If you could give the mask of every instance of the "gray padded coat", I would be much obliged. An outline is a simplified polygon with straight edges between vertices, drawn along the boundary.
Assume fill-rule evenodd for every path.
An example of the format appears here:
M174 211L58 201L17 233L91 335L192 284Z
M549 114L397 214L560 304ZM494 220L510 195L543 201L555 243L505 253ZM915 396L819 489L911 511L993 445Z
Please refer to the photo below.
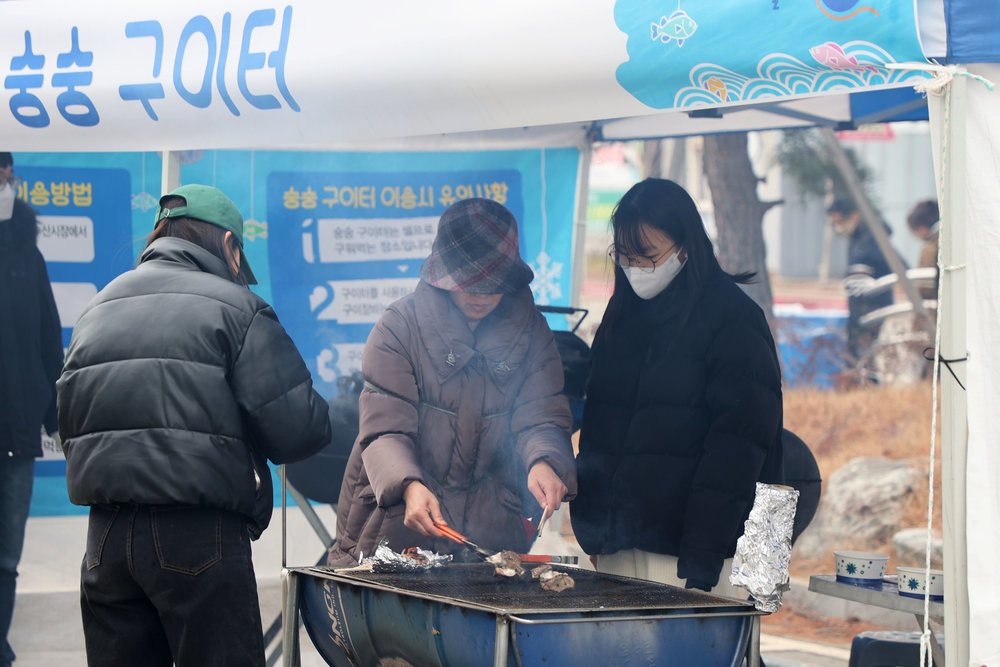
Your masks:
M148 505L194 505L237 512L249 517L254 538L268 525L273 507L271 477L265 458L279 464L302 459L320 450L331 438L326 401L313 389L309 370L270 307L259 296L229 280L226 264L202 247L175 237L156 240L142 253L137 268L116 278L91 301L77 322L57 390L60 432L67 461L69 500L78 505L129 503Z
M526 471L537 462L546 461L568 487L568 497L575 495L576 481L570 437L571 415L566 397L562 394L563 376L560 358L547 323L535 308L529 288L504 297L497 309L472 331L446 292L421 281L415 292L389 306L366 341L362 365L367 385L360 396L360 431L347 466L339 500L336 544L330 558L331 565L349 565L373 551L383 537L395 551L417 545L441 553L458 551L454 543L427 538L404 527L403 489L408 481L419 480L437 495L447 523L482 547L525 551L529 543L521 517L530 512L523 503L534 503L526 489Z

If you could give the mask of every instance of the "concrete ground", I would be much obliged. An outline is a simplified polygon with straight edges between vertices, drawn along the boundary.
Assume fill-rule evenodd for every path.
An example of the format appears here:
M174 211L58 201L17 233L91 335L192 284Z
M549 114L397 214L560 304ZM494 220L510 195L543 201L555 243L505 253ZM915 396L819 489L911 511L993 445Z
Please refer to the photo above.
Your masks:
M29 519L18 584L18 594L10 640L18 657L14 667L84 667L86 663L78 597L78 579L86 532L86 517L47 517ZM282 528L280 509L276 509L271 526L254 545L254 564L257 575L262 618L265 629L279 616L281 608ZM762 658L767 667L843 667L848 664L848 650L768 635L761 637ZM285 563L290 567L314 565L323 552L322 544L300 510L292 506L286 513ZM532 550L536 553L579 555L581 564L588 567L586 557L573 540L562 534L564 511L560 509ZM304 629L299 629L301 664L305 667L321 667L326 664L316 651ZM317 512L330 531L334 523L334 514L330 506L315 506ZM794 584L789 594L808 597L801 584ZM268 647L268 655L272 657L280 641L280 635Z

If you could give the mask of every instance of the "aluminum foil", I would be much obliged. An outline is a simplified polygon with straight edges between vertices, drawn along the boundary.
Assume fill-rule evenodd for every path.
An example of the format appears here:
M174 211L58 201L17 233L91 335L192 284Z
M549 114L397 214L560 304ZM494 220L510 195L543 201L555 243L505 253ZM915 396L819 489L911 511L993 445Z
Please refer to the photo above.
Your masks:
M393 551L384 539L378 546L374 555L361 560L360 566L370 565L372 572L391 572L420 571L442 566L451 561L453 557L450 553L444 555L418 548L412 549L417 558Z
M789 589L789 569L793 523L799 494L798 490L788 486L757 483L754 505L745 524L743 535L738 540L729 583L746 588L753 598L757 609L772 613L780 609L782 593Z

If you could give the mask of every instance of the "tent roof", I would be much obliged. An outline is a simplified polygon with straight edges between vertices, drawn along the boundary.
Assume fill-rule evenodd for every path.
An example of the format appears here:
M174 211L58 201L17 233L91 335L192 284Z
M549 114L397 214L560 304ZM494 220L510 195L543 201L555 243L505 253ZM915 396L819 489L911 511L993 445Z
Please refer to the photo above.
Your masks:
M278 9L254 8L221 0L188 0L157 6L110 0L98 14L72 0L36 0L32 2L0 2L0 62L8 64L5 81L9 104L0 115L0 133L8 149L40 151L182 150L203 148L414 150L583 144L589 138L623 139L829 124L839 128L882 118L893 103L876 100L929 75L925 72L888 69L895 62L926 62L920 43L935 41L918 32L914 3L872 0L849 12L835 9L845 3L749 3L739 0L679 7L671 13L640 0L594 2L509 0L501 8L442 0L391 4L374 13L363 4L288 2Z

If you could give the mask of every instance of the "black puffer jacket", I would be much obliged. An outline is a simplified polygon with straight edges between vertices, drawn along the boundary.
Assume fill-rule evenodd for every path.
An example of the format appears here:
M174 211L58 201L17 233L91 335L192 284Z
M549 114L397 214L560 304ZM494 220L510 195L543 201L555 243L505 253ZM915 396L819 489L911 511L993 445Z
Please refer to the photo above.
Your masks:
M59 421L67 463L69 499L76 504L127 503L158 505L196 505L235 511L253 519L259 535L272 515L272 488L265 458L279 464L302 459L320 450L331 438L326 401L313 389L309 371L270 307L260 297L230 281L224 262L197 245L175 238L155 240L142 254L138 267L112 281L87 307L76 324L63 373L58 382Z
M721 272L707 280L700 294L687 294L689 276L683 271L662 295L644 302L628 290L614 297L626 301L609 305L609 312L617 308L621 315L610 331L607 315L595 338L578 455L578 495L570 507L574 533L587 554L607 554L634 548L678 557L678 577L715 585L724 559L732 556L753 502L757 481L781 481L782 400L779 365L770 331L760 308Z
M35 212L21 200L15 200L12 219L0 222L0 318L4 318L0 325L0 456L42 456L40 426L44 425L47 432L54 434L57 426L56 417L55 382L59 375L63 359L60 322L43 257L36 246L37 222Z
M846 280L861 276L875 279L893 273L888 262L878 245L874 236L866 224L860 222L849 238L848 247L848 264ZM894 299L892 289L872 295L848 295L848 351L855 358L861 357L867 350L868 345L861 341L866 332L877 338L881 326L880 322L862 326L860 321L863 316L878 309L892 304ZM888 226L883 223L886 230L890 234Z

